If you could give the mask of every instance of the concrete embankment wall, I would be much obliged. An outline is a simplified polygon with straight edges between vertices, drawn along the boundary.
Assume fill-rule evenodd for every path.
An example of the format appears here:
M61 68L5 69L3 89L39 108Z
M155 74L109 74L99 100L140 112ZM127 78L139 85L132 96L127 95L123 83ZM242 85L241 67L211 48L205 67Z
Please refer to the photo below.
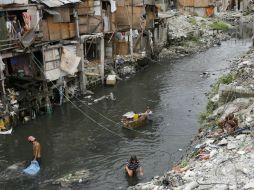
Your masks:
M254 97L254 91L250 89L242 87L238 87L233 85L229 85L221 84L219 88L219 105L222 105L228 102L232 101L237 98L245 98Z

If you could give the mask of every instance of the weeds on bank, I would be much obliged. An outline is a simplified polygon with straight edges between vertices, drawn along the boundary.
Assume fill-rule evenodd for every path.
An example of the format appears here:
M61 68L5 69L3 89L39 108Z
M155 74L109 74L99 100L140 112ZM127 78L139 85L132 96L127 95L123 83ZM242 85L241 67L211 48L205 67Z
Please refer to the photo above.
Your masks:
M218 93L219 88L220 84L228 84L232 83L235 79L235 74L231 73L227 74L225 74L221 76L213 86L213 87L210 93L210 96L212 96Z
M210 97L212 97L216 94L218 93L219 88L220 84L228 84L232 83L235 79L235 74L231 73L227 74L225 74L221 76L213 86L213 87L210 93ZM217 102L213 102L210 100L209 100L206 107L206 112L201 112L199 115L199 121L201 124L205 122L207 120L208 116L212 114L214 110L216 110L218 108L218 104Z
M181 161L180 165L179 163L180 168L183 168L187 166L188 165L188 161L184 160L182 161Z
M212 30L216 30L227 31L230 29L230 25L222 21L214 21L213 23L209 25Z
M200 44L201 44L200 38L196 36L191 36L189 37L180 44L181 46L189 48L190 47L195 47Z
M197 22L195 18L190 18L190 23L193 25L197 25Z

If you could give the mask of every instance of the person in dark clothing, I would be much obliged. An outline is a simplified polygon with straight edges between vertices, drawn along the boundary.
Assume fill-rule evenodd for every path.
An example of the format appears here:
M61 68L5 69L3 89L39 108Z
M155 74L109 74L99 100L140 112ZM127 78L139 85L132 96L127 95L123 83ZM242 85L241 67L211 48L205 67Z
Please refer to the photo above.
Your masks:
M133 156L131 156L130 160L126 163L125 167L125 171L127 172L130 177L132 177L137 171L138 169L141 176L145 175L144 174L144 172L142 166L141 166L139 161L135 155Z
M15 34L15 38L20 38L21 36L21 34L22 30L21 25L18 19L17 20L17 16L14 16L13 20L12 21L13 33Z

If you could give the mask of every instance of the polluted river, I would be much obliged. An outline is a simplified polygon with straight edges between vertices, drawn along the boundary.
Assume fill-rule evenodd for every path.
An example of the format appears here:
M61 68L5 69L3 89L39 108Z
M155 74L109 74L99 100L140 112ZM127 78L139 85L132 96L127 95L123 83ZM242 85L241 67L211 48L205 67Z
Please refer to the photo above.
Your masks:
M231 39L218 46L203 52L176 60L161 60L131 78L119 82L113 87L98 87L94 92L93 98L99 98L112 92L117 100L104 100L88 105L93 100L85 98L74 99L60 107L56 107L51 115L44 115L24 125L16 127L12 136L0 136L0 189L84 189L88 190L115 189L125 189L140 182L150 181L156 175L161 175L172 167L174 163L180 159L191 140L197 132L199 127L198 118L199 113L206 110L207 95L212 85L219 76L227 72L230 64L229 60L242 55L250 48L250 39ZM14 164L31 159L32 153L32 145L25 140L28 135L34 135L42 145L42 169L37 177L29 177L22 175L20 170L16 171L14 167L10 172L7 168ZM120 120L122 115L129 111L143 112L148 105L153 111L153 122L144 127L133 130L126 129L119 125ZM144 175L132 178L127 177L123 169L127 159L133 154L137 155L144 168ZM76 172L77 171L90 171L85 178L74 184L61 186L54 184L54 180Z

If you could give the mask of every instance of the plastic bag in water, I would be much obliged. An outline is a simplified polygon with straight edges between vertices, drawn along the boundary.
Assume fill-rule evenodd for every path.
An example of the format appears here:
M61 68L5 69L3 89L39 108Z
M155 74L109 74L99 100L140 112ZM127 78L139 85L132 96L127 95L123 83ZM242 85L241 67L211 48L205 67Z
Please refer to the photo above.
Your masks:
M27 168L23 170L24 173L30 175L35 175L40 171L40 167L38 162L34 160L32 161L31 162L31 163Z

